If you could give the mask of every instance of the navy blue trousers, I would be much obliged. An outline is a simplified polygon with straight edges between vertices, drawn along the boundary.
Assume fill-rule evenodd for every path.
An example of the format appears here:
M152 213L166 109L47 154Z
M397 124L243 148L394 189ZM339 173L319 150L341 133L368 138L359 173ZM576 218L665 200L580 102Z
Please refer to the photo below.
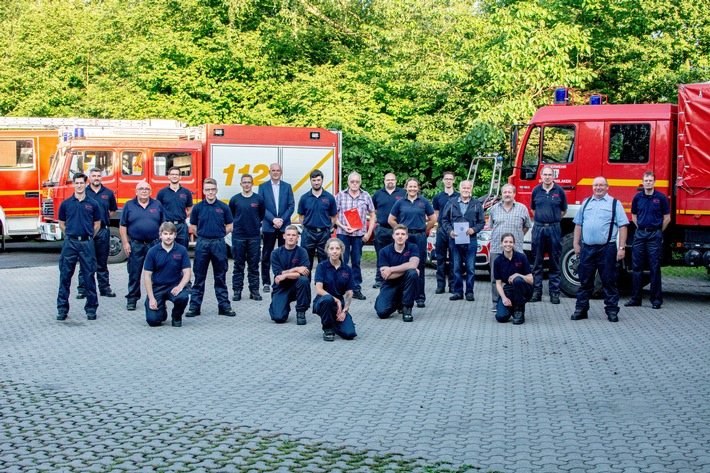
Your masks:
M169 301L174 304L171 315L173 321L180 321L189 301L189 295L185 288L179 292L177 296L172 296L171 291L177 284L171 285L153 285L153 293L157 303L158 309L153 311L149 305L149 300L147 296L145 300L146 320L149 326L159 326L163 322L167 320L167 313L166 302Z
M384 319L390 317L390 315L400 308L411 308L414 304L415 299L418 288L419 279L415 270L409 270L402 276L393 280L384 280L377 298L375 302L375 310L379 318Z
M418 246L420 259L418 268L420 273L415 300L417 302L426 302L425 285L425 269L427 257L427 248L426 233L422 232L415 234L410 233L408 237L408 241L417 245Z
M271 285L271 279L270 275L271 267L271 254L275 248L277 241L279 247L284 245L283 233L279 230L272 232L262 232L262 238L263 242L262 246L261 263L261 269L262 285Z
M108 263L108 259L110 247L110 231L108 227L101 227L93 239L96 258L96 279L99 292L104 293L110 290ZM80 267L78 278L78 284L77 291L84 294L84 274Z
M337 310L336 300L331 294L323 296L316 296L313 305L313 312L317 314L321 317L321 323L323 329L331 328L338 335L342 338L348 340L354 339L357 335L354 323L349 313L341 323L336 320Z
M72 239L67 236L63 242L62 249L59 260L60 281L57 299L57 308L58 314L68 314L70 308L68 300L69 299L71 282L78 262L80 266L80 271L84 271L86 277L84 292L86 299L84 307L86 314L95 314L98 307L98 300L94 276L96 268L96 262L94 245L92 240L79 241Z
M191 293L190 309L199 309L202 305L208 268L211 262L214 276L214 287L219 310L227 310L232 309L229 300L229 295L226 283L226 275L228 268L227 248L223 238L210 238L198 237L195 249L193 268L195 278Z
M533 286L527 283L521 276L514 279L513 284L504 284L503 286L504 292L507 298L510 299L513 305L511 308L504 305L502 299L499 298L496 304L496 320L501 323L504 323L508 321L512 315L512 312L516 309L523 312L525 311L525 305L531 298L533 291Z
M318 256L319 263L327 260L328 258L326 254L325 247L327 240L331 237L331 233L328 231L317 232L309 230L308 228L304 227L301 236L301 245L306 251L308 255L310 265L309 270L313 269L314 260L316 255Z
M475 266L477 251L477 240L475 236L470 239L469 245L456 245L455 240L450 238L450 245L453 255L453 264L454 274L453 291L454 293L463 295L464 287L464 265L465 267L465 293L474 293L475 272L476 270Z
M343 264L350 265L353 271L354 287L354 291L360 291L362 286L362 278L361 263L363 244L362 236L353 236L338 234L337 237L345 244L345 251L343 255Z
M183 246L187 249L189 249L189 234L188 225L184 222L176 225L177 232L175 242Z
M637 229L634 236L632 257L633 283L633 291L631 299L634 302L641 302L642 278L642 274L646 264L648 264L650 276L650 300L652 304L663 304L661 274L661 263L663 255L663 235L660 229L649 232L639 229Z
M374 236L375 234L374 243L375 249L377 257L377 268L375 276L375 281L380 283L384 282L380 272L379 267L379 253L381 249L388 245L393 243L393 237L392 239L393 231L391 228L384 228L379 224L375 229Z
M436 233L436 254L437 266L436 273L437 287L446 287L447 279L450 289L454 284L455 273L454 275L455 257L453 254L453 244L450 240L450 236L446 234L440 226Z
M232 237L232 251L234 263L232 282L232 289L235 294L241 293L244 285L244 279L245 263L248 270L248 286L251 293L259 293L259 270L260 248L260 241L258 238L252 239L239 239Z
M290 303L296 300L296 312L306 312L310 305L311 293L310 280L305 276L299 276L299 279L286 279L282 281L272 289L272 298L269 310L270 317L277 323L283 323L287 321L290 310Z
M593 290L596 273L599 272L605 296L604 298L606 315L619 313L619 294L617 284L618 271L616 257L617 251L616 242L603 245L590 245L582 244L578 269L578 273L581 285L577 293L576 309L588 310L590 296Z
M143 243L129 238L131 252L128 258L127 266L128 276L128 293L126 296L127 302L137 302L141 297L141 279L144 261L149 249L156 244L159 240L155 240L148 243Z
M534 258L533 269L533 288L535 293L541 294L543 287L543 267L544 257L546 253L549 255L548 266L549 290L549 294L559 294L561 275L559 263L561 254L561 228L559 224L551 224L545 227L544 224L537 223L533 226L531 246L532 254Z

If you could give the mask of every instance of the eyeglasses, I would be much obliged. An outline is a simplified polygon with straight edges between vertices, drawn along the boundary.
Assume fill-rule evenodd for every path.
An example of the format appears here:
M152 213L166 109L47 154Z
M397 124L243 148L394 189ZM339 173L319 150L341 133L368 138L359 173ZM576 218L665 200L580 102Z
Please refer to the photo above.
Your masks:
M136 189L139 191L150 191L151 189L147 187L141 187Z
M204 191L207 192L216 192L217 190L217 188L204 188Z

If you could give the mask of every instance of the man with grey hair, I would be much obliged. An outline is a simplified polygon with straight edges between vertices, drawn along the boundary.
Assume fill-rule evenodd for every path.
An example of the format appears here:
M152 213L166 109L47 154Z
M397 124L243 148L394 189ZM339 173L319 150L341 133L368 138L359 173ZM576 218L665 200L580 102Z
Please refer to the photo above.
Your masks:
M373 201L369 193L361 189L362 178L360 174L352 171L348 177L348 189L338 193L335 197L337 208L337 218L335 222L337 229L337 238L341 240L345 246L343 254L343 263L351 266L353 273L353 298L360 300L367 299L361 292L362 282L362 274L360 265L363 245L365 241L369 240L374 230L376 216ZM368 226L368 215L370 222ZM349 263L352 257L352 264Z
M494 205L490 210L488 223L492 230L490 250L491 286L493 306L493 311L496 311L497 302L500 297L496 288L496 280L494 268L495 259L502 254L501 241L502 234L509 233L514 234L515 240L515 245L514 250L523 253L523 240L524 236L532 225L529 212L526 206L515 201L516 188L511 184L505 184L501 191L502 201Z

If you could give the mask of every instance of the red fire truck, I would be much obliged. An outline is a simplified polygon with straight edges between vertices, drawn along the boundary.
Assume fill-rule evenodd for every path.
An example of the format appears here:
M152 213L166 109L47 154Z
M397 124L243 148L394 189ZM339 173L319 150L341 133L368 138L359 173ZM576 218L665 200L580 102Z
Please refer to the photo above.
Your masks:
M162 136L121 138L72 138L61 144L53 160L52 171L46 184L48 191L42 209L44 220L41 229L43 239L54 240L62 238L58 224L57 215L59 204L73 192L71 179L75 172L85 172L94 167L102 169L104 176L101 182L116 193L119 210L111 222L111 247L109 262L119 262L125 259L118 231L121 207L135 196L136 185L143 180L150 181L154 196L160 188L170 185L166 172L172 167L180 167L182 174L181 184L192 191L195 202L203 199L201 182L209 176L218 181L218 198L226 202L235 194L241 191L239 175L247 173L253 174L255 187L269 180L269 167L271 163L281 163L283 171L283 179L292 184L296 200L310 188L309 173L318 168L324 173L324 188L334 193L339 189L341 162L341 132L319 128L307 128L208 124L200 127L165 130Z
M573 250L573 219L584 199L592 195L592 182L595 177L604 176L609 182L609 194L621 201L629 216L633 196L642 189L642 174L652 170L656 177L656 189L667 195L671 204L672 222L664 234L664 264L683 264L710 269L710 132L710 83L679 85L678 104L635 104L609 105L601 95L591 95L590 105L573 105L569 89L561 88L555 91L555 104L540 108L528 124L523 126L519 141L519 126L513 129L511 144L515 160L513 173L508 181L517 187L517 200L529 206L532 190L540 182L539 171L545 165L553 168L556 180L566 191L570 208L562 221L562 291L571 296L575 294L579 285L577 272L578 260ZM620 271L621 277L630 281L631 251L634 229L633 223L630 228L624 267L629 271Z

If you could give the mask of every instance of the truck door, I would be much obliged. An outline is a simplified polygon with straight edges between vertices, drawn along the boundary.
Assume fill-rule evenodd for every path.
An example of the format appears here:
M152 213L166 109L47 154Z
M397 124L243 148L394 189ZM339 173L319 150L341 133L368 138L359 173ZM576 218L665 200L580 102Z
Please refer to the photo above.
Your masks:
M174 167L178 168L181 174L180 185L190 190L193 195L193 205L198 196L199 178L196 165L197 161L194 151L174 149L172 150L157 150L153 151L152 164L152 196L155 197L160 189L166 187L170 184L167 175L169 170Z
M621 202L629 215L632 198L642 187L642 178L644 171L653 170L654 165L652 157L654 152L654 144L655 122L641 123L620 123L608 122L605 126L605 135L606 157L603 161L602 175L609 181L609 194Z
M137 149L123 149L118 151L118 155L120 173L118 178L117 189L117 198L119 209L128 201L136 197L136 185L143 180L150 180L149 170L147 164L147 150ZM151 185L151 197L155 197L157 190L155 185Z

